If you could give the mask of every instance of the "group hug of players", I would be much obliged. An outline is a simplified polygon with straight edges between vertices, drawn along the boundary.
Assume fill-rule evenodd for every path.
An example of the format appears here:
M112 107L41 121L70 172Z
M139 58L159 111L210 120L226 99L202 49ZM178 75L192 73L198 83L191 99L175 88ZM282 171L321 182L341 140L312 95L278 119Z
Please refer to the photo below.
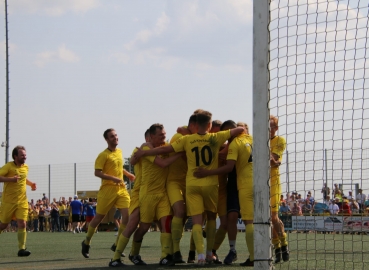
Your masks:
M161 231L160 238L161 248L160 265L173 265L184 262L180 250L180 243L186 218L191 216L193 225L188 263L195 263L197 251L197 265L209 263L221 263L216 253L228 233L230 251L224 260L224 264L231 264L237 260L236 244L237 228L237 221L240 216L246 226L245 233L246 243L250 256L241 266L254 266L253 189L252 139L248 132L247 125L239 125L230 120L224 122L212 121L212 114L204 110L196 110L190 117L188 126L178 128L170 143L166 143L166 134L163 124L153 124L145 133L145 142L141 147L134 150L131 157L131 162L134 166L135 176L124 170L122 152L118 147L118 136L114 129L107 129L103 135L108 145L107 149L100 153L95 162L95 176L101 178L102 182L98 195L96 215L89 225L86 238L82 243L82 256L88 258L92 238L99 224L112 207L118 208L123 216L116 241L111 248L115 254L109 263L110 267L124 267L121 258L131 236L133 236L129 259L134 265L146 265L139 253L144 236L154 221L158 222ZM36 190L36 184L27 179L28 168L25 164L25 150L14 149L13 154L14 162L10 162L0 169L0 181L4 182L3 204L0 213L0 232L5 229L12 217L16 216L18 223L19 256L27 256L31 253L25 249L25 223L23 232L19 222L24 218L20 213L23 211L19 199L14 197L12 202L6 194L16 190L25 195L26 183ZM276 135L278 128L278 118L270 115L270 168L271 202L273 236L272 240L275 250L275 262L289 261L289 253L283 224L278 217L280 190L279 167L286 144L284 138ZM135 183L130 196L127 191L123 179L123 174ZM216 218L218 214L221 226L216 231ZM206 250L204 247L203 230L204 223L206 236ZM23 150L24 160L18 157Z

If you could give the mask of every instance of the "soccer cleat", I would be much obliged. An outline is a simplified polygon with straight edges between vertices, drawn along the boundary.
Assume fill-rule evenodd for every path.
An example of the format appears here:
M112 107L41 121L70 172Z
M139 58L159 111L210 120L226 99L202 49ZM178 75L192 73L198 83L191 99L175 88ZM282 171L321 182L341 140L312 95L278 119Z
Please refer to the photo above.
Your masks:
M213 253L213 263L216 264L222 264L222 261L220 261L218 255L217 255L215 250L214 249L212 255Z
M206 256L205 260L207 264L212 264L213 262L213 256L211 255L206 255Z
M180 263L178 264L185 263L185 261L183 259L180 251L176 251L173 255L173 262L176 263Z
M115 242L111 247L110 249L114 252L115 252L116 248ZM125 255L122 251L121 256L121 257L125 257Z
M129 260L135 265L148 265L142 260L140 255L134 255L136 256L129 255Z
M289 253L288 246L282 246L281 248L282 258L284 262L289 261Z
M230 250L228 254L224 260L224 264L229 265L230 265L234 262L237 261L237 252L234 250Z
M26 257L30 255L31 253L32 252L25 250L27 249L20 249L18 252L18 256L21 257Z
M85 244L84 239L82 242L82 254L85 258L89 258L89 253L90 245Z
M281 252L281 248L277 248L276 250L275 248L275 259L274 263L276 264L280 262L281 260L281 254L282 256Z
M189 253L187 263L195 263L196 257L196 253L195 251L191 251L190 249Z
M240 264L240 266L253 267L254 265L254 261L250 261L249 257L245 262Z
M119 260L113 260L115 261L111 260L109 263L109 267L122 267L126 266L122 261L118 259Z
M198 260L197 265L200 266L204 266L206 263L206 259L204 254L198 254Z
M172 259L172 256L171 255L167 255L167 256L161 259L160 258L159 265L174 266L175 264Z

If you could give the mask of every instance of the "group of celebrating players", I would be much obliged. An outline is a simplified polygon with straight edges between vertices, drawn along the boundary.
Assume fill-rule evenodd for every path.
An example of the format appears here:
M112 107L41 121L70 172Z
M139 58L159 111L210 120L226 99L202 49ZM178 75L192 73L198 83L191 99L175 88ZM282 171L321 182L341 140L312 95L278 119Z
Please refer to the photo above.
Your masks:
M184 263L180 249L180 244L186 219L191 216L193 225L188 263L195 263L195 256L197 251L197 265L209 263L221 264L216 252L228 233L230 251L224 260L224 264L231 264L237 260L236 243L238 217L241 217L245 225L246 244L250 254L242 266L254 266L253 188L252 137L248 132L248 125L230 120L224 122L212 121L212 113L199 109L190 116L188 126L180 127L172 138L170 144L166 143L166 134L163 124L153 124L145 133L145 143L139 148L135 148L131 157L131 162L134 167L135 176L123 169L122 151L118 148L118 135L114 129L107 129L103 134L108 146L97 158L95 164L95 176L102 179L97 201L96 215L89 225L86 238L82 243L82 256L88 258L92 238L99 224L111 208L115 206L123 214L116 241L111 248L115 254L109 263L110 267L124 267L121 258L131 236L133 236L129 259L134 265L146 265L140 255L141 244L146 233L154 221L158 222L160 229L161 254L159 264L172 266L179 263ZM27 256L31 253L25 249L25 226L19 224L27 219L23 217L23 196L14 197L14 192L24 195L27 209L27 200L25 196L26 184L31 185L32 189L36 189L36 184L27 179L28 168L25 162L25 149L17 147L13 151L14 162L10 162L0 169L0 181L5 182L4 189L3 202L0 212L0 234L14 215L18 221L18 233L19 249L18 256ZM289 257L286 235L283 224L278 217L279 199L281 191L279 175L279 168L286 143L283 137L275 135L278 128L278 117L270 116L270 169L271 203L273 231L272 243L275 249L275 262L288 261ZM123 174L135 183L130 196L127 191L123 179ZM203 241L203 227L205 223L206 250ZM216 218L218 214L221 226L216 230Z

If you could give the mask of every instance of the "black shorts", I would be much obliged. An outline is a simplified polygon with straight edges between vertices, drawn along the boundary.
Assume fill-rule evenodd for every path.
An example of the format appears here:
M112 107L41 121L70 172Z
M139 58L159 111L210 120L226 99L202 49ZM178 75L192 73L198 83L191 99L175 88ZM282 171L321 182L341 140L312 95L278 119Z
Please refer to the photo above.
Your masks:
M80 222L81 220L81 215L77 214L72 214L72 222Z
M228 174L227 191L227 213L234 212L240 213L240 209L238 193L237 184L237 176L235 166L232 171Z
M80 221L83 222L87 221L86 220L86 216L85 215L81 215Z
M121 219L122 217L121 213L119 209L116 209L114 216L114 219Z

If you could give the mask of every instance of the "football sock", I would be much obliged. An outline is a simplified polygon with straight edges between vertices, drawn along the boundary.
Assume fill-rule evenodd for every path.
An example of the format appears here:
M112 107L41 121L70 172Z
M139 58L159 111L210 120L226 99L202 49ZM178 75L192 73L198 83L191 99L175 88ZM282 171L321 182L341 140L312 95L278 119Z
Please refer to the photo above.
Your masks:
M254 225L252 224L247 224L246 227L246 234L245 232L246 237L246 241L247 247L249 251L250 255L250 261L254 261Z
M18 229L18 244L19 250L24 249L25 249L26 237L27 236L26 232L26 228L22 228L24 229Z

